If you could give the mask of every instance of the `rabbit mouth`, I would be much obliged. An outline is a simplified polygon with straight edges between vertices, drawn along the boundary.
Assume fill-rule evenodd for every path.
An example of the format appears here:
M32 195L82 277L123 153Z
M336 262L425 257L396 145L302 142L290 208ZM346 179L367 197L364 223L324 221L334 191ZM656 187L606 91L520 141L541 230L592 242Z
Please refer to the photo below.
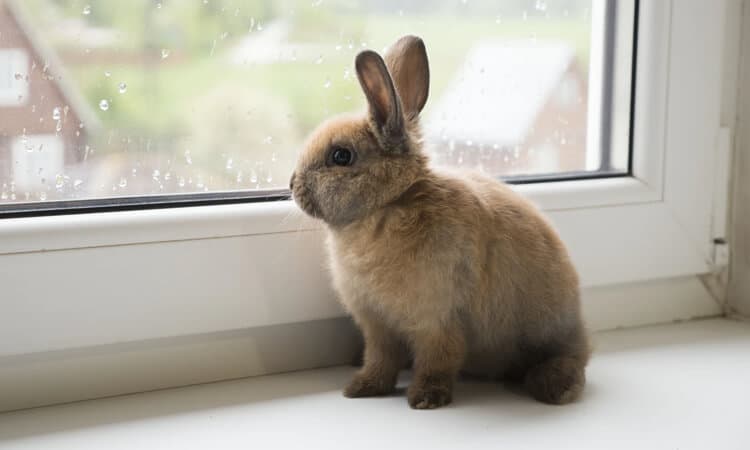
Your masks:
M318 206L314 199L307 195L300 195L297 193L293 193L293 198L295 202L305 213L314 218L322 219L322 215Z

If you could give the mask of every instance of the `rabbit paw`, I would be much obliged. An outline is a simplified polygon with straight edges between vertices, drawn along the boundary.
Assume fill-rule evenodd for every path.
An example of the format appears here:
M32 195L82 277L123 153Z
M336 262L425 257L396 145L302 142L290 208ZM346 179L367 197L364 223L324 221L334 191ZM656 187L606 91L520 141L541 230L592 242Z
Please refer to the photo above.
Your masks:
M428 376L416 381L410 385L407 394L409 405L415 409L434 409L449 404L452 400L452 378L445 376Z
M386 395L395 391L395 380L385 379L381 376L378 376L365 373L358 373L343 391L343 396L350 398L368 397Z

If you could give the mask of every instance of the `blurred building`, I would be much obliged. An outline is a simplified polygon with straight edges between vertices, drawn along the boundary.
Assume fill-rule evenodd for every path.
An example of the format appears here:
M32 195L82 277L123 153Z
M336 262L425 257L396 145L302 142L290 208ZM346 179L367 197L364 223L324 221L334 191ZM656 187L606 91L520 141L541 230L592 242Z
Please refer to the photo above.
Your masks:
M492 175L515 175L579 170L586 166L587 106L587 76L580 66L573 48L564 43L524 40L516 41L484 42L472 48L455 78L428 117L426 131L436 163L479 168Z
M9 0L0 0L0 184L10 184L11 179L18 191L45 190L45 186L56 186L58 175L65 172L65 167L80 162L85 156L85 144L89 133L98 126L97 118L82 96L69 81L58 58L24 16L19 7Z

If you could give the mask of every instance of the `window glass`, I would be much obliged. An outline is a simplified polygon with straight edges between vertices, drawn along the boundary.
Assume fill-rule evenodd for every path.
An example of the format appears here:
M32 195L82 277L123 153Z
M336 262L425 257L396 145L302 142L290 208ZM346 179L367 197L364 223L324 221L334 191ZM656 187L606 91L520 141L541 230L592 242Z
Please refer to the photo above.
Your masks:
M591 114L592 101L599 101L603 58L591 56L592 43L604 37L595 34L604 16L596 12L604 0L442 0L420 1L362 0L86 0L25 0L0 3L0 204L114 197L284 188L305 137L319 122L336 113L364 109L364 100L352 68L355 55L365 47L380 51L404 34L417 34L425 40L431 63L432 89L423 117L427 149L435 163L474 168L494 176L541 175L598 170L600 146L586 144L602 125ZM12 92L11 100L3 102L3 92Z

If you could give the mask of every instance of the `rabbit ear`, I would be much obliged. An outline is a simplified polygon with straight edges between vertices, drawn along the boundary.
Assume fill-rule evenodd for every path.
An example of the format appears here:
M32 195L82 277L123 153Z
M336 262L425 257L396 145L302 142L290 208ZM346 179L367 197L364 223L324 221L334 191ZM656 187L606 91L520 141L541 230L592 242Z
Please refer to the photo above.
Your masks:
M365 50L356 56L355 66L359 81L368 101L371 115L385 137L394 137L403 134L404 129L403 118L400 101L392 80L384 61L378 54L370 50Z
M395 83L396 88L401 100L405 115L407 119L413 119L419 114L425 105L428 97L430 76L428 59L424 42L418 36L404 36L390 47L385 56L386 63Z

